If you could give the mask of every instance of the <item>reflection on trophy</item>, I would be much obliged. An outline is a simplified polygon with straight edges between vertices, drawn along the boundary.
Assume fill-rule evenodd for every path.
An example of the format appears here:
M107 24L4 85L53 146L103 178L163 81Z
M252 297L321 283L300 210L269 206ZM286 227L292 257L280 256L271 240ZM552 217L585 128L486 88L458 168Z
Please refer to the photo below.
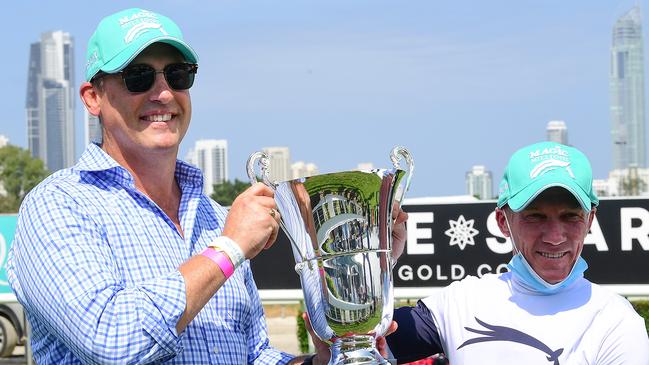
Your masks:
M393 213L397 213L410 182L415 165L410 154L404 147L395 147L390 155L394 168L330 173L280 182L269 181L269 157L261 152L252 153L246 165L250 180L256 183L255 166L259 165L264 183L275 190L275 199L281 215L281 226L291 243L296 264L295 268L300 277L307 312L315 332L322 340L332 343L330 364L389 364L375 348L375 336L383 335L392 321L393 301L392 258L391 254ZM399 168L402 157L408 163L407 171Z

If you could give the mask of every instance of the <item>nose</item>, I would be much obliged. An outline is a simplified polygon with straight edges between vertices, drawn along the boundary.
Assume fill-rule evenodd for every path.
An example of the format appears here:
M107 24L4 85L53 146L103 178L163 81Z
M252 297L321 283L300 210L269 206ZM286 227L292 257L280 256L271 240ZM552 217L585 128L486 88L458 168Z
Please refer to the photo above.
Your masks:
M550 220L546 222L543 228L543 241L552 245L558 245L566 241L567 237L566 235L566 231L563 226L562 222L555 220Z
M163 71L156 71L155 79L154 84L151 89L150 96L150 101L165 104L169 103L173 99L173 95L171 87L168 84L163 74Z

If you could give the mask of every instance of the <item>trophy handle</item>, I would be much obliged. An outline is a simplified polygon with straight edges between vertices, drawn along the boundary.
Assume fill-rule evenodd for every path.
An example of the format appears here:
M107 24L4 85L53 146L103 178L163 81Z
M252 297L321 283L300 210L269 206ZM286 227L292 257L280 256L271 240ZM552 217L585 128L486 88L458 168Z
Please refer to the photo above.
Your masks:
M396 199L401 204L402 199L405 194L409 189L410 184L415 165L411 154L405 147L401 146L396 146L391 150L390 158L395 168L400 169L400 161L402 157L406 160L408 167L406 171L407 175L405 181L405 185L403 189L397 194Z
M265 152L257 151L250 155L247 162L247 173L250 180L251 184L257 183L257 178L255 174L255 164L259 161L260 168L262 175L262 180L264 184L274 189L275 191L275 184L270 180L269 171L269 157Z
M257 178L255 174L255 165L258 161L261 170L263 183L272 189L277 195L277 187L278 185L270 180L269 171L269 158L267 154L258 150L249 156L247 163L247 173L250 180L251 184L255 184L257 182ZM280 216L281 216L279 224L281 228L286 234L293 248L294 252L297 252L302 259L302 261L307 261L307 257L303 251L293 239L288 230L284 222L284 218L280 210Z

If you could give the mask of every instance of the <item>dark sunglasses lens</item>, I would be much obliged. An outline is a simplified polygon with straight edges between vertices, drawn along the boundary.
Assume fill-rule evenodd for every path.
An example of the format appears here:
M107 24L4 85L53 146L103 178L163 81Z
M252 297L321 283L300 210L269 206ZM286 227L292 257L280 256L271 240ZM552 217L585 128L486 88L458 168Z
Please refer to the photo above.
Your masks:
M175 64L169 65L165 68L164 72L165 78L170 87L176 90L185 90L190 88L193 84L195 76L196 70L195 66L191 64L186 64Z
M155 71L152 67L144 65L139 65L124 70L122 75L127 89L131 92L145 92L151 88L155 80Z

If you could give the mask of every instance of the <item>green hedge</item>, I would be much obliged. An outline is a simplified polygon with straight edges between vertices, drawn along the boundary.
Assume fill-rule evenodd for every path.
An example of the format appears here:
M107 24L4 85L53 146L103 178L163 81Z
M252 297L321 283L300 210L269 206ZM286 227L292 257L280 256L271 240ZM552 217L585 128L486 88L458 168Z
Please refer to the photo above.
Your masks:
M636 311L644 318L648 334L649 332L649 300L645 300L641 301L632 301L631 303Z
M308 354L310 349L309 336L308 330L307 330L305 321L302 316L305 311L305 305L303 301L300 301L301 310L298 310L298 313L296 317L297 327L297 336L299 348L302 354Z

